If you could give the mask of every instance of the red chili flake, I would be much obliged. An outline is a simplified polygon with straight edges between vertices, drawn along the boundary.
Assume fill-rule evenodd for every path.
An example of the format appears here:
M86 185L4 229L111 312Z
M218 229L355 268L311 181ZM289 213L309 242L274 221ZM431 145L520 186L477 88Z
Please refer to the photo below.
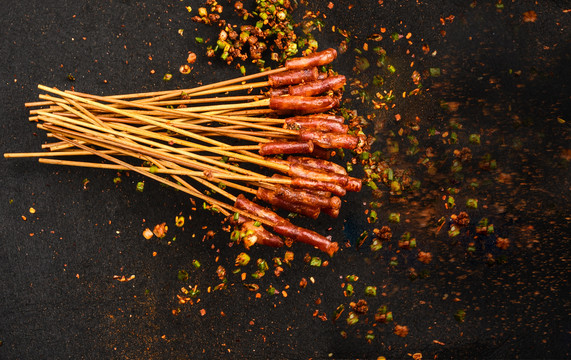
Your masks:
M196 54L190 51L188 53L187 61L189 64L193 64L196 60L197 58Z
M203 316L206 314L206 310L205 309L201 309L200 311L200 315Z
M535 22L537 19L537 15L535 11L531 10L532 11L527 11L523 13L523 22Z
M402 337L406 337L408 334L409 330L407 326L396 325L394 331L394 333L398 336Z
M418 260L423 263L427 264L431 262L433 257L431 253L430 252L426 252L420 251L418 254Z
M163 238L166 234L168 230L168 227L164 221L163 223L159 224L158 224L154 227L153 232L158 238Z
M498 237L496 241L496 246L501 249L506 250L509 246L510 245L510 241L508 238L504 238Z

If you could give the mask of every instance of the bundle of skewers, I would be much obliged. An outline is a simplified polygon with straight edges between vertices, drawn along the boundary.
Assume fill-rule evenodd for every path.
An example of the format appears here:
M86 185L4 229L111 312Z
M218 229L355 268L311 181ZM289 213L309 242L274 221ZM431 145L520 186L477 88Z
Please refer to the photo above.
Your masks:
M43 152L5 154L5 157L38 157L41 163L107 169L133 171L203 200L211 209L224 215L234 227L231 237L247 247L257 244L279 247L284 245L284 239L306 243L332 255L338 250L338 244L315 232L295 225L277 213L282 211L295 213L315 219L322 213L335 218L339 214L341 199L347 192L361 190L361 180L349 176L343 167L329 160L332 151L340 148L353 150L363 145L364 139L350 132L342 117L332 113L340 104L345 77L325 69L336 57L336 50L328 49L305 57L290 59L281 68L189 89L105 96L60 90L41 85L40 101L25 104L30 108L30 119L54 141L42 145ZM91 155L100 159L85 161Z

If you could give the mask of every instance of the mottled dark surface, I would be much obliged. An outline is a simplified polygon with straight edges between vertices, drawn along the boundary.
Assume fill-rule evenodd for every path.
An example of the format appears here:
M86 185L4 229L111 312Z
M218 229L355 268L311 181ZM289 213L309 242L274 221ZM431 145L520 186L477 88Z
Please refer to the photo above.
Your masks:
M292 246L295 259L278 278L270 271L258 281L260 298L243 286L239 274L232 274L235 258L244 248L228 246L229 234L221 230L222 217L193 207L186 195L148 181L142 194L134 190L141 178L133 174L115 186L112 172L41 165L34 159L2 159L0 202L0 359L81 358L161 359L166 358L365 358L409 359L418 352L426 359L570 358L569 282L570 94L569 5L559 1L473 1L335 1L314 1L299 7L295 15L300 19L306 10L318 11L325 27L313 33L322 48L339 46L346 37L331 29L346 31L348 52L340 54L333 68L351 79L345 93L346 105L370 120L364 131L377 137L373 147L397 174L405 170L412 180L420 180L420 189L392 197L387 186L379 182L377 197L366 185L361 193L347 195L339 219L294 220L351 247L345 247L321 269L303 262L304 255L327 257L301 244ZM239 76L239 71L214 60L211 66L194 36L212 37L213 29L192 22L185 6L191 5L195 14L200 2L169 2L101 1L12 1L1 17L1 152L38 151L46 138L28 119L23 103L37 99L37 83L102 95L188 87ZM254 262L241 269L249 275L256 270L255 259L282 257L287 249L252 248L249 253ZM370 251L373 229L389 224L394 236L377 252ZM366 298L369 309L353 327L346 324L350 302ZM465 210L472 221L455 237L448 236L451 216ZM169 224L169 233L164 240L144 240L142 230L162 222ZM178 303L179 288L197 285L202 292L193 305ZM206 289L219 283L215 270L221 264L229 271L229 289L209 293ZM418 249L397 251L397 240L407 231L418 240ZM393 313L394 324L375 323L373 314L383 304ZM178 73L190 49L199 55L191 75ZM375 109L371 100L392 90L395 96L386 109ZM488 235L476 235L476 223L485 216L495 229ZM346 275L358 275L352 298L343 294ZM366 212L373 200L379 203L377 223L368 224ZM371 66L357 74L354 70L356 57L369 59ZM428 265L417 261L417 251L431 252L434 258ZM377 68L377 45L386 51L386 65ZM413 72L418 71L423 88L414 96ZM180 213L188 218L183 229L175 227L174 220ZM407 337L394 334L395 324L409 327ZM177 279L178 270L186 269L191 276L184 284ZM367 285L377 286L377 296L369 297L363 293ZM389 213L401 213L400 224L388 223ZM345 310L336 322L332 321L335 309L343 303ZM366 230L370 235L357 250L357 238ZM524 12L535 11L537 20L524 22ZM113 275L137 276L129 282L118 282ZM466 208L467 199L478 199L478 209ZM509 247L500 250L497 238L509 239ZM374 75L382 75L385 85L372 85ZM265 292L271 284L280 292L272 297ZM456 201L453 209L444 207L450 196ZM354 175L363 176L362 166L354 165ZM174 75L170 83L161 80L168 71ZM193 258L203 264L198 270L191 268ZM472 134L480 135L480 144L469 141ZM453 153L466 147L462 161ZM306 288L298 287L302 277L309 281ZM371 38L375 33L384 36L378 43ZM216 232L213 238L204 238L209 230ZM454 318L464 310L464 322ZM393 256L399 265L389 266Z

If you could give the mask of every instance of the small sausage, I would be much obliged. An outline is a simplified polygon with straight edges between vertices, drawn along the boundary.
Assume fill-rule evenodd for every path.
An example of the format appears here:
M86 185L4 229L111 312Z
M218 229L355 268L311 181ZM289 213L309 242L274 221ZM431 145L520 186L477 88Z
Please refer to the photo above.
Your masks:
M332 182L321 181L313 179L301 177L292 177L292 181L291 186L295 188L300 188L312 190L325 191L330 192L338 196L343 196L346 194L346 190L344 187Z
M340 210L339 208L324 208L326 209L322 209L322 212L333 218L337 218L339 216Z
M341 123L336 122L318 118L312 119L296 119L295 117L285 119L284 128L289 129L314 131L327 132L347 134L348 130L348 126Z
M285 67L288 69L303 69L311 67L316 67L326 65L330 63L337 58L337 50L330 48L320 52L315 52L307 56L303 57L294 58L286 60Z
M362 186L362 180L357 178L351 177L349 177L348 180L347 184L344 188L348 191L354 192L358 192L361 190Z
M280 216L274 212L266 208L247 199L243 194L239 194L235 202L235 207L267 220L275 224L282 222L287 221L286 219Z
M289 118L291 119L308 120L319 119L323 120L339 122L339 123L343 124L345 121L344 117L336 115L331 114L319 113L320 114L315 114L300 116L296 116Z
M290 70L274 74L268 76L268 81L269 85L273 88L278 88L291 85L299 84L303 82L309 82L317 80L319 72L315 66L311 68L306 68L302 69Z
M338 174L347 175L346 169L342 166L327 160L311 158L309 157L290 156L286 159L291 163L299 163L306 166L324 171L337 173Z
M346 80L345 76L341 75L337 75L326 78L322 80L317 80L289 87L289 95L296 96L312 96L321 94L330 91L335 91L340 89L346 84Z
M331 133L326 133L317 131L305 130L301 130L299 135L299 139L305 141L311 141L320 146L324 148L341 148L353 150L358 146L360 140L358 136L354 135L347 134Z
M343 187L347 185L348 180L348 176L343 174L331 173L320 170L313 168L297 163L290 163L289 168L289 176L294 177L301 177L313 179L315 180L333 183Z
M259 187L256 195L259 199L268 203L278 208L303 215L309 217L313 219L317 219L320 213L320 208L304 204L291 202L277 196L275 192L261 187Z
M338 245L336 242L332 242L326 238L319 234L310 230L296 226L290 223L282 223L273 227L273 230L280 235L293 239L296 241L311 245L332 256L338 249Z
M276 141L278 142L260 143L259 155L266 156L266 155L289 154L308 154L313 152L314 148L312 141L306 142L302 142Z
M338 97L326 96L315 97L293 96L282 96L278 97L270 97L270 109L279 111L285 113L296 113L303 114L323 112L339 106L340 100Z
M295 189L285 186L276 185L274 191L277 196L287 201L297 203L303 204L323 209L326 208L339 208L341 205L341 200L337 196L331 197L326 197L314 194L310 192L306 191L302 189Z
M319 196L329 198L331 197L331 192L319 190L305 188L303 191ZM279 174L274 174L273 173L272 178L283 179L290 179L289 177ZM282 185L281 186L291 187L292 186L280 184Z
M331 157L331 150L323 148L314 144L314 149L312 153L312 155L316 158L320 159L327 160Z

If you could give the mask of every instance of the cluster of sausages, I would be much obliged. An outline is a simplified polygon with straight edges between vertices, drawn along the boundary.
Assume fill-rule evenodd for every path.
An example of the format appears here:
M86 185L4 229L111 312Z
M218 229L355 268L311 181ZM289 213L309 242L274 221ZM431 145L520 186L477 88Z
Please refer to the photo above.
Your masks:
M342 116L323 113L339 106L341 98L339 92L347 82L343 75L328 76L317 69L328 64L336 58L337 54L333 48L304 57L288 60L285 66L289 70L268 76L268 81L271 86L270 94L270 108L281 114L286 114L283 127L298 131L297 139L274 141L260 144L259 155L268 156L266 159L288 169L286 174L272 176L291 180L286 184L261 185L257 190L256 198L274 207L316 219L322 212L334 218L338 217L341 204L340 196L344 196L347 191L361 191L361 180L348 176L345 168L328 160L332 149L340 148L349 149L356 149L364 139L349 133ZM276 234L314 246L331 255L338 250L338 244L313 231L296 226L273 211L251 201L240 195L234 205L238 209L266 220ZM284 245L282 239L268 231L260 224L244 216L233 217L234 224L240 227L242 234L246 234L244 241L247 246L254 243L277 247ZM268 157L273 155L291 155L285 159Z

